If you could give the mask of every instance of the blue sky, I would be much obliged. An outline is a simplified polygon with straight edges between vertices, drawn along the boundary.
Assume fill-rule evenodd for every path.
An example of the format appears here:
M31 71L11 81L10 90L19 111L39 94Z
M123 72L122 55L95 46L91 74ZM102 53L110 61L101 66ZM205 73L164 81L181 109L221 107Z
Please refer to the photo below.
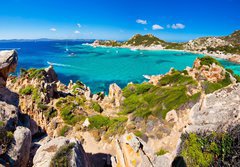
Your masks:
M184 41L202 36L226 35L240 28L240 0L5 0L1 1L0 20L0 39L27 39L46 38L63 39L67 38L90 39L110 39L125 40L137 33L146 34L151 33L167 41Z

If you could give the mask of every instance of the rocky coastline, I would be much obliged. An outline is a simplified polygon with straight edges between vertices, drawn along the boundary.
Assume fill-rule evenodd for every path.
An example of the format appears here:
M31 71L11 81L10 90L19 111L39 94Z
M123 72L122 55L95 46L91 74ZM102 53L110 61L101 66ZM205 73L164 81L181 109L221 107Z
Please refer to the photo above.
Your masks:
M148 76L149 81L141 84L129 83L123 90L116 84L110 85L108 97L102 92L93 95L89 88L80 81L75 83L71 82L67 85L62 84L58 79L53 67L42 69L21 69L21 76L9 76L9 73L15 70L17 63L17 51L11 51L0 52L0 71L1 75L0 92L0 126L1 130L0 165L5 166L32 166L37 167L58 166L64 164L68 166L90 167L121 166L132 167L137 166L170 167L177 163L182 163L188 166L198 165L203 166L220 165L232 163L231 165L238 164L240 160L239 154L240 150L236 146L237 139L233 137L240 134L240 110L239 106L240 100L240 78L231 71L223 68L220 63L210 57L197 58L192 67L188 67L182 71L171 69L166 75ZM215 141L202 146L195 142L196 135L200 140ZM230 143L223 143L228 147L227 151L217 151L224 149L222 144L226 139ZM197 146L192 149L192 145Z
M207 55L217 58L223 59L239 64L240 62L240 44L238 40L235 40L239 38L240 31L235 31L234 33L228 36L224 37L205 37L193 40L188 41L190 42L182 43L171 43L163 41L157 38L150 34L143 36L141 36L138 34L134 36L130 39L127 41L122 43L115 41L104 41L96 40L91 44L89 44L90 46L95 47L106 47L127 48L133 50L169 50L193 53ZM230 47L230 49L237 49L236 53L233 53L229 52L229 48L227 47ZM147 38L143 40L139 38L143 37ZM153 38L158 42L152 42ZM142 40L141 42L138 41ZM151 41L150 43L148 42ZM222 50L225 49L227 50Z

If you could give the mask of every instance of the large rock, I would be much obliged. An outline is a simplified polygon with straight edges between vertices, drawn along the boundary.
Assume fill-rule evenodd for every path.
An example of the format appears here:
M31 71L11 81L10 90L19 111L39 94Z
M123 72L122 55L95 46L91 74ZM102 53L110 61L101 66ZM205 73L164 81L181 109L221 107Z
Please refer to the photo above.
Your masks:
M5 102L0 101L0 122L4 122L5 125L7 130L11 130L11 131L15 130L16 127L18 123L18 112L19 112L17 108L15 106L11 105L10 105Z
M47 74L46 78L48 83L54 82L58 82L58 77L56 73L53 68L53 66L51 66L45 69L45 70Z
M129 133L131 134L126 134L121 137L120 140L116 140L115 143L116 155L116 159L112 158L112 165L114 166L118 166L137 167L135 166L142 167L149 167L160 166L164 165L164 167L170 167L171 161L171 159L167 156L169 155L158 156L153 152L152 148L148 147L146 143L142 140L134 135L135 134Z
M70 155L69 166L78 167L90 167L91 165L85 152L83 149L82 145L76 140L74 139L68 139L64 137L59 137L48 141L41 146L40 147L37 151L34 157L33 162L33 166L36 167L49 167L53 158L62 147L67 145L71 143L74 143L74 147L70 150L71 154L68 155Z
M115 83L113 84L111 84L109 88L109 93L108 97L116 107L119 107L122 101L123 97L121 88Z
M5 87L6 85L6 81L9 74L10 73L15 71L17 65L18 55L16 51L15 50L11 50L9 51L0 51L0 75L1 73L0 82L0 88L1 86Z
M230 86L223 89L219 91L217 91L212 94L206 95L206 97L204 98L191 109L190 116L191 117L190 121L191 125L187 127L187 131L208 131L225 130L229 127L228 126L240 123L240 84L237 84Z
M19 167L26 167L28 163L30 152L31 142L32 138L31 137L31 133L29 129L27 128L18 126L16 130L14 132L14 138L15 142L12 144L11 148L8 152L8 154L14 162L14 166Z

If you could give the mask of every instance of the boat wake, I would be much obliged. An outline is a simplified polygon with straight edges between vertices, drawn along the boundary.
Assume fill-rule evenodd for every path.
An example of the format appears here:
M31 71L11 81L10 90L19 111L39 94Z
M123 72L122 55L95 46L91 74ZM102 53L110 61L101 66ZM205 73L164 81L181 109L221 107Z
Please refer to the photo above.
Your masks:
M51 62L47 61L47 64L55 66L66 67L71 67L71 65L64 64L56 63Z

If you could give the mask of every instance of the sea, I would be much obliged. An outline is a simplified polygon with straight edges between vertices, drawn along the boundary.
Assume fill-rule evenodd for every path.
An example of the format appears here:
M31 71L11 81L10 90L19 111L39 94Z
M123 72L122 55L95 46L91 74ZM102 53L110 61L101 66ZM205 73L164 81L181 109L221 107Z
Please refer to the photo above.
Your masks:
M87 44L94 41L58 40L52 40L50 41L0 41L0 50L12 49L16 49L19 55L19 60L17 70L15 75L19 75L21 68L29 69L30 68L45 68L52 64L58 75L59 80L65 84L69 84L70 80L74 82L78 80L82 81L85 84L90 87L91 91L95 93L102 91L108 94L109 85L112 83L116 83L122 88L126 86L129 82L138 83L145 81L144 75L153 75L164 74L169 71L171 67L180 70L184 70L187 66L191 67L194 61L197 57L201 57L204 55L178 51L153 51L133 50L125 48L92 47ZM217 59L222 63L224 67L232 69L236 74L240 74L240 65L223 60Z

